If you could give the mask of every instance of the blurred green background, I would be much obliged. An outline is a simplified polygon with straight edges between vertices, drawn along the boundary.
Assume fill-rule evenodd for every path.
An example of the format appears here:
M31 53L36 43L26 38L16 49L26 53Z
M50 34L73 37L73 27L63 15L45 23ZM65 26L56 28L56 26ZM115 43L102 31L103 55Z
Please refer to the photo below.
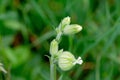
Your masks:
M81 66L77 65L71 70L67 72L62 72L65 74L63 75L64 79L62 80L120 80L120 0L0 0L0 62L3 63L5 68L9 72L6 74L0 73L0 80L49 80L49 59L44 55L49 55L49 44L52 39L56 36L55 29L59 24L59 23L64 17L69 16L71 17L71 22L79 24L83 26L83 30L79 33L75 35L63 36L60 45L60 49L68 50L72 52L76 57L81 56L84 62ZM57 77L61 76L60 75L61 71L58 67L58 73Z

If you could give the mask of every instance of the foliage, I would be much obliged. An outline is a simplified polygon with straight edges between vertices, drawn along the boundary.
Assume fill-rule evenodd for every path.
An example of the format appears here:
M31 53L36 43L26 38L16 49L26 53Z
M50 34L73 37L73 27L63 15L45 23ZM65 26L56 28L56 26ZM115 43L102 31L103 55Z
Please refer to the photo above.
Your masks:
M64 80L81 80L79 79L86 80L119 80L120 78L120 22L120 10L119 6L120 0L0 0L0 63L4 64L4 68L9 72L6 74L0 73L0 80L3 78L6 78L6 80L49 80L49 59L45 55L49 55L49 45L50 41L54 38L56 34L54 31L57 26L62 19L67 16L70 16L72 21L70 22L79 24L83 26L82 32L77 34L78 35L63 36L62 41L60 45L64 50L68 50L77 56L75 57L82 56L84 63L81 67L78 65L71 70L63 73ZM57 70L61 73L60 69Z

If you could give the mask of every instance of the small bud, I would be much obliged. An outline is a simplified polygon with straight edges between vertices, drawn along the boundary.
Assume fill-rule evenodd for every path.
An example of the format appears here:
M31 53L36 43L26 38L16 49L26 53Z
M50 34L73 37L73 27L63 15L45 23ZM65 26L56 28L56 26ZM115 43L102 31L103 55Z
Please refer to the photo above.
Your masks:
M65 17L62 21L62 22L60 23L65 24L69 25L70 23L70 17L68 16L69 17Z
M62 49L58 51L57 56L58 56L63 53L63 49Z
M51 42L50 47L50 54L53 55L57 54L58 50L58 43L55 39Z
M63 49L62 49L58 51L57 54L54 55L55 60L57 63L59 56L60 55L63 53Z
M78 32L82 30L82 27L80 25L76 24L71 24L73 25L69 25L64 28L63 33L67 35L72 34L78 33Z
M67 27L65 26L70 24L70 17L68 17L70 16L66 17L62 20L61 25L63 30L65 28L63 27Z
M63 31L66 26L70 24L70 17L69 16L64 18L56 29L56 31L58 35L57 39L58 38L61 37ZM59 37L59 35L60 35L60 36Z
M72 55L73 54L67 51L66 51L64 52L63 53L59 55L58 62L59 67L64 71L66 71L72 68L74 65L73 63L76 61L75 57Z

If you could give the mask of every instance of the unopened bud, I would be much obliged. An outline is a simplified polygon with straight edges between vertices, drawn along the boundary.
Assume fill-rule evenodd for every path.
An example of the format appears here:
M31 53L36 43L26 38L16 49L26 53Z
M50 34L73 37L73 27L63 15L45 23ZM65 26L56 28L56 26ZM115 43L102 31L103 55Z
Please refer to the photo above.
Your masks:
M70 23L70 17L68 16L69 17L65 17L61 22L61 27L63 30L66 26L67 25L71 24Z
M53 55L57 54L58 50L58 43L55 39L51 42L50 47L50 54Z
M63 49L62 49L58 51L57 56L58 56L63 53Z
M73 34L77 33L82 30L82 26L81 26L77 24L71 24L73 25L69 25L64 28L63 33L66 35Z

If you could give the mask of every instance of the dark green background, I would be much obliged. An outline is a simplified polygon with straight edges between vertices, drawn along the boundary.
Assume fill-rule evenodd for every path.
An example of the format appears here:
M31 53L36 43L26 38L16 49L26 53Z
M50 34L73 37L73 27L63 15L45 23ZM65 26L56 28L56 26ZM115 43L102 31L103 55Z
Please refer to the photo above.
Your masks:
M77 65L68 72L63 72L63 80L120 80L120 0L0 0L0 62L3 63L5 68L9 72L6 74L0 73L0 80L49 80L49 59L44 55L49 55L49 44L52 39L56 36L55 29L59 24L62 19L67 16L71 16L71 23L83 25L83 30L75 35L63 36L59 48L62 49L71 51L76 57L81 56L84 62L81 66ZM58 72L57 77L61 76L60 75L61 71L58 67Z

